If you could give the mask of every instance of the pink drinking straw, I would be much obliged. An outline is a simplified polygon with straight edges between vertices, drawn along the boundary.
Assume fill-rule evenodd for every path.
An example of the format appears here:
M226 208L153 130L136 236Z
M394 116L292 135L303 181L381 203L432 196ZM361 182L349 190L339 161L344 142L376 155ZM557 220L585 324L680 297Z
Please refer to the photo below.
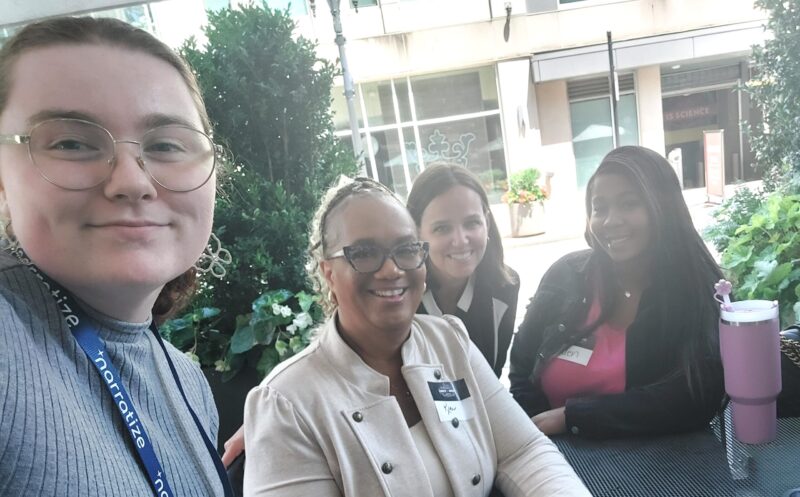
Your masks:
M730 281L724 279L720 279L714 286L715 292L714 298L722 305L722 308L726 311L732 311L733 309L730 298L730 294L732 290L732 285Z

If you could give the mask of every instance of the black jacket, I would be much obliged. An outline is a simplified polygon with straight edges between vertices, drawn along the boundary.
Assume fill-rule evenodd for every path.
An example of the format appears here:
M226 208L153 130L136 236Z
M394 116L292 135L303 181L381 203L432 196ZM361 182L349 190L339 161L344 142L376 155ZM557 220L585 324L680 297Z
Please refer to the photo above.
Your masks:
M636 317L626 332L626 390L622 393L568 399L565 410L567 429L570 433L597 438L674 433L687 431L705 426L721 407L724 393L722 368L717 347L699 360L703 383L691 394L682 365L680 344L651 331L661 323L655 292L649 288L642 295ZM592 262L592 250L571 253L558 261L545 274L535 295L531 300L512 347L510 376L511 393L530 417L551 408L540 384L541 368L562 351L574 344L570 337L585 322L592 298L587 275Z
M518 275L513 269L507 268L516 283L499 286L490 285L475 277L472 300L467 310L457 309L454 315L463 321L471 340L481 352L498 377L500 377L507 358L508 349L511 343L515 322L520 284ZM508 306L496 328L494 321L494 305L493 298ZM433 314L432 310L426 308L423 300L416 313L423 314Z

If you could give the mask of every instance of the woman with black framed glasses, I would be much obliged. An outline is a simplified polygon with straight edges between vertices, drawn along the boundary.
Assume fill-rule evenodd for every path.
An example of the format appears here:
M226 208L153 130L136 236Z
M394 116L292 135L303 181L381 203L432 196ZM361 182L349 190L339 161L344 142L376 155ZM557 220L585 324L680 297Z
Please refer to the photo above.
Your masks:
M115 19L55 18L25 26L0 49L0 321L0 495L137 496L230 496L225 472L215 450L218 416L209 387L199 367L160 337L154 323L177 311L194 289L195 266L210 239L216 190L216 156L208 119L196 81L183 60L152 35ZM218 264L219 248L204 258Z
M305 350L277 367L248 397L245 409L245 445L247 452L243 493L248 496L444 497L453 495L488 496L495 484L507 496L586 496L590 495L553 444L536 429L497 379L457 318L415 315L424 291L428 243L419 241L416 225L400 200L381 184L367 179L357 179L329 190L317 212L311 230L309 273L321 295L330 319L319 329L316 341Z

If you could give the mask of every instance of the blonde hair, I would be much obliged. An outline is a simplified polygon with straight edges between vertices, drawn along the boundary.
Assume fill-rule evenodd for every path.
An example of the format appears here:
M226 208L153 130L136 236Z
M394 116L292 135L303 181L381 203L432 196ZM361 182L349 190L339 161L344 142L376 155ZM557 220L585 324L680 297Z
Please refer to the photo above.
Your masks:
M342 175L337 184L326 191L312 219L309 232L309 243L306 266L307 275L314 290L320 295L320 304L326 316L330 316L337 307L333 294L325 279L320 264L327 257L330 239L328 231L328 222L331 213L348 199L359 196L372 195L384 195L396 200L405 210L405 204L387 187L379 182L368 178L360 177L352 179Z

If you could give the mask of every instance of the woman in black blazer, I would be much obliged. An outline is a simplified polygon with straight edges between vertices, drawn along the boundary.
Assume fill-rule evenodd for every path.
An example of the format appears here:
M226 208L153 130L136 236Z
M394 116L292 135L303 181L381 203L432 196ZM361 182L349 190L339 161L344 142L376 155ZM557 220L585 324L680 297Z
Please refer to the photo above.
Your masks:
M459 317L464 323L472 340L485 357L497 376L501 375L513 333L519 287L519 278L516 272L504 264L502 243L497 227L492 217L486 193L477 177L466 168L455 164L431 165L415 179L407 201L407 206L420 231L420 238L430 243L430 253L427 263L427 289L417 313L434 315L449 314Z

